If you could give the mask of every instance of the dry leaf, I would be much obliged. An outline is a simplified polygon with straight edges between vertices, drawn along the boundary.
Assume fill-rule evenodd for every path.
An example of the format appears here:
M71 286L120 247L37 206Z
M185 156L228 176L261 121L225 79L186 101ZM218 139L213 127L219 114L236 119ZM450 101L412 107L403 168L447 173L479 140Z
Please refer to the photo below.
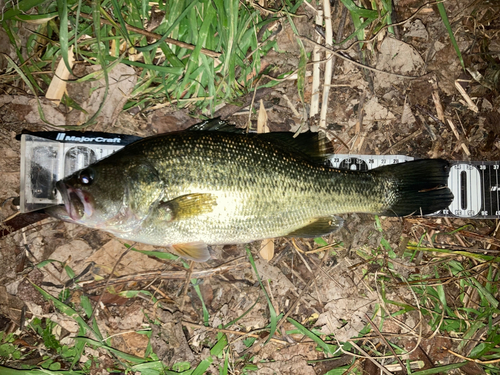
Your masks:
M265 108L263 100L261 98L260 102L260 106L258 114L257 125L257 133L265 133L269 132L267 125L268 120L268 116Z
M264 259L268 261L272 260L274 256L274 240L272 239L266 239L262 241L262 243L260 252L260 256Z

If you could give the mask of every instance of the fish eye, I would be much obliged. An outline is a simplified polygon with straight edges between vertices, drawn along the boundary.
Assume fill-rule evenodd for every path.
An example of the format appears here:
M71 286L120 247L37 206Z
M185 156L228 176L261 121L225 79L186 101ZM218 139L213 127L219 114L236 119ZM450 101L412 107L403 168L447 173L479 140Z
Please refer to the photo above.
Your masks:
M88 186L92 184L94 177L94 171L90 168L86 168L79 173L78 178L79 182L83 185L84 185Z

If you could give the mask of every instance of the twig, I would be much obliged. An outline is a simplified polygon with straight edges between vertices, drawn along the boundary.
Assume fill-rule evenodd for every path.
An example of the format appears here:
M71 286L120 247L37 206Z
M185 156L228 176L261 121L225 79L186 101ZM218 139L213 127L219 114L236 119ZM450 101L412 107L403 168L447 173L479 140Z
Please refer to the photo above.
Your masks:
M451 354L452 354L461 359L472 362L480 364L488 364L499 363L500 361L500 359L498 359L487 361L483 361L476 359L466 357L459 354L445 347L442 348L447 351Z
M287 95L283 95L283 97L285 100L290 109L293 113L295 117L300 118L304 117L297 111L297 110L294 105L288 97Z
M382 154L390 154L393 149L396 150L399 146L407 144L409 144L409 142L408 141L412 139L421 135L423 131L422 129L419 129L417 130L408 136L395 143L384 151Z
M453 122L449 119L447 119L447 121L453 133L457 139L460 143L460 145L464 151L467 156L470 157L471 155L471 154L467 146L462 140Z
M310 113L310 117L314 117L315 115L319 113L320 81L320 64L313 64L313 76L311 102ZM319 62L321 59L320 50L318 46L314 46L312 60L314 62ZM317 11L315 23L321 27L323 20L322 11ZM321 40L319 35L317 40L318 44Z
M476 113L480 112L479 111L477 106L472 100L460 83L460 80L456 80L455 82L455 86L466 102L467 105L470 110Z
M436 77L434 76L431 80L432 88L433 86L432 96L436 110L437 115L440 121L444 123L445 120L443 108L440 100L438 87Z
M379 368L380 368L383 373L387 375L392 375L392 373L390 372L375 359L360 347L353 341L353 342L349 343L356 348L360 353L364 355L364 359L365 358L369 360L373 363ZM342 346L340 346L342 349L343 353L352 355L352 353L346 352L343 350Z
M130 250L134 245L135 247L135 243L133 243L130 247L126 248L127 249L123 252L115 263L110 273L106 279L104 285L103 292L99 295L99 299L96 303L96 309L93 309L91 315L88 320L91 321L97 308L100 304L111 279L118 265L124 257Z
M250 337L255 338L260 338L260 336L259 335L246 332L237 331L217 328L207 327L203 325L198 324L182 320L181 323L185 326L201 329L214 332L220 332L224 333ZM286 345L290 344L289 343L283 340L272 338L271 337L270 341L281 344Z
M161 279L184 279L186 275L186 271L148 271L150 272L145 272L117 277L111 280L107 284L108 286L126 283L134 281L145 281L156 278ZM241 264L226 265L204 270L196 270L190 275L194 278L204 278L211 277L215 274L237 269L244 267L249 267L249 263L239 263ZM89 289L98 288L106 285L106 280L97 281L87 282L84 281L77 283L85 289Z
M292 238L292 242L294 246L293 246L302 261L310 273L313 274L313 273L310 267L304 258L301 253L304 251L300 250L299 249L297 245L296 246L295 240L296 239Z
M391 345L380 331L376 325L365 312L365 317L368 321L372 327L382 340L392 353L400 365L404 373L407 374L407 370L404 364Z
M343 55L337 51L327 47L319 44L307 37L303 36L298 36L302 39L308 41L314 45L316 45L323 49L328 51L332 53L332 55L336 56L353 64L358 67L379 73L394 76L400 78L409 79L411 80L420 78L426 75L418 76L409 76L396 73L389 72L377 69L363 64L349 58ZM345 49L341 51L346 51Z
M162 35L147 31L127 24L125 24L126 29L151 38L159 40L163 38ZM175 45L179 47L188 49L189 50L193 50L197 47L191 44L180 41L167 37L163 39L167 43ZM219 58L222 54L205 48L201 48L200 52L210 57L215 58ZM117 24L103 18L100 18L100 23L108 25L114 26ZM80 13L81 17L86 19L93 20L93 16L85 13ZM111 15L108 14L108 18L112 19Z
M332 78L333 70L333 55L327 48L325 56L327 60L325 66L324 79L324 83L322 97L319 126L320 129L326 129L326 122L329 98L330 86ZM333 34L331 16L331 9L329 0L324 0L323 3L324 18L325 28L325 46L330 47L333 40Z
M181 300L180 311L184 311L185 298L187 294L189 285L191 281L191 277L193 272L194 262L195 261L190 261L190 265L185 275L185 281L184 286L182 290Z

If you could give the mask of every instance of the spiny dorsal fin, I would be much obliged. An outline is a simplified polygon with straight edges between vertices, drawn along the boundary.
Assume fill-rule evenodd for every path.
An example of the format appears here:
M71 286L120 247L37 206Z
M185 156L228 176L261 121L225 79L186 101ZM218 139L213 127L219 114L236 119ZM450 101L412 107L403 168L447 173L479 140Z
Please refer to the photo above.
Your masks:
M260 138L281 146L285 150L293 152L297 152L305 156L312 161L323 164L326 162L327 144L327 139L324 133L316 133L307 131L309 132L301 133L295 137L293 132L275 132L260 134L257 136Z
M293 152L297 152L305 156L312 161L322 164L326 164L326 159L325 154L334 152L328 148L327 137L322 133L317 133L309 132L301 133L296 136L291 132L275 132L258 134L249 132L249 136L255 136L281 146L285 150ZM233 125L219 118L208 120L194 125L187 129L187 131L216 131L229 133L242 134L246 134L246 129L242 128L237 128Z
M206 120L200 123L193 125L186 130L189 131L215 131L231 133L244 134L246 130L242 128L236 128L235 125L229 123L225 121L220 119L218 116L217 118Z

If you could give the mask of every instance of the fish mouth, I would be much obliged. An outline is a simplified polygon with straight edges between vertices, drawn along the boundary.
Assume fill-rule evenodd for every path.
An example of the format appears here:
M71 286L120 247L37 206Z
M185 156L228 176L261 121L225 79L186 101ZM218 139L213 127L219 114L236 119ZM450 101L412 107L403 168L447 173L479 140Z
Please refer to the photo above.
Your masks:
M93 212L93 208L91 195L79 189L75 189L61 181L56 182L56 188L60 193L63 199L66 211L71 219L76 221L81 220L84 216L87 218L92 216Z

